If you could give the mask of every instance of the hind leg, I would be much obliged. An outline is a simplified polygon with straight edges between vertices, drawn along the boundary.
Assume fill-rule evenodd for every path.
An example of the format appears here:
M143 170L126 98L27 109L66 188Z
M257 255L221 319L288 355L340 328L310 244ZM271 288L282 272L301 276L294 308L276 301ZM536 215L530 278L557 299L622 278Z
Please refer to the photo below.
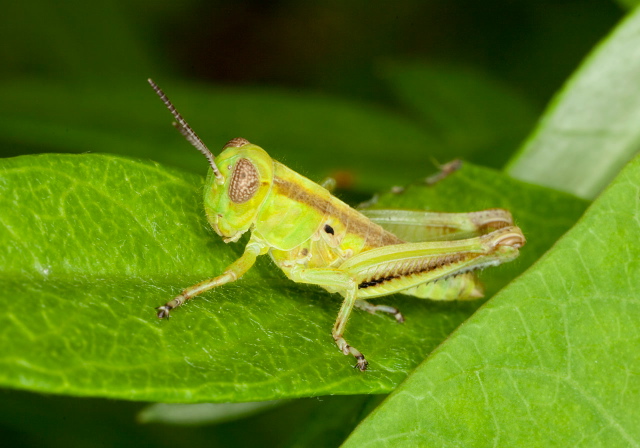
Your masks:
M379 311L393 315L397 322L402 323L405 321L404 317L401 313L397 308L385 305L375 305L370 303L365 300L359 300L353 305L356 307L372 314L374 314Z

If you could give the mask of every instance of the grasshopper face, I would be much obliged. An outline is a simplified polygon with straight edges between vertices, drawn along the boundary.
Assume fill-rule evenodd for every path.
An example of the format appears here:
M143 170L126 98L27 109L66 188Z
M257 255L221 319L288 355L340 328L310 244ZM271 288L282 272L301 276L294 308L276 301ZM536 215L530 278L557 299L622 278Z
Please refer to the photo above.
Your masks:
M273 181L273 161L263 149L250 143L244 139L238 138L230 141L225 146L222 153L215 159L222 176L218 178L210 169L205 186L204 201L206 215L213 229L228 242L235 241L252 226L261 207L271 188Z

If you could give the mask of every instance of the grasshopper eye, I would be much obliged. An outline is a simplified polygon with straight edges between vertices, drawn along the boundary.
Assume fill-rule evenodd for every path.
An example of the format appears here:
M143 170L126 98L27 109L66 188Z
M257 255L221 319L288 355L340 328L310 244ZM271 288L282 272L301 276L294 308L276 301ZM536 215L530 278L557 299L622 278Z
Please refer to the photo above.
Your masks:
M232 202L239 204L247 202L254 196L258 189L259 185L259 174L252 162L245 158L241 158L235 165L229 186L229 197Z

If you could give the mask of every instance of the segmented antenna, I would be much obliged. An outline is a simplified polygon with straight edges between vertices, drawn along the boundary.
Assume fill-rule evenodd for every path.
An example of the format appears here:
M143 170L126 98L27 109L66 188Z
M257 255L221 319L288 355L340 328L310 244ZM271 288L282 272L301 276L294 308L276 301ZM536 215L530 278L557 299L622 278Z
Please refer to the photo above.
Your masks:
M207 158L216 178L220 180L224 180L214 161L215 157L189 125L175 108L164 92L150 79L148 79L149 84L160 98L171 113L176 121L171 124L200 152Z

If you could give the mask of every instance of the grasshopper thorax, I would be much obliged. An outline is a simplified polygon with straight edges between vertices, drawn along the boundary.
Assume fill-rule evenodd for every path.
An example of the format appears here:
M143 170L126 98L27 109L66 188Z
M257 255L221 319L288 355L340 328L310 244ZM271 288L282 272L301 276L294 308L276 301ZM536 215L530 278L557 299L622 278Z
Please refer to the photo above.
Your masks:
M273 181L273 160L263 149L241 138L237 138L230 141L225 145L221 154L215 158L221 174L220 178L216 177L213 170L209 171L205 186L204 198L205 210L209 221L215 231L227 241L235 241L245 232L251 228L261 207L271 188Z

